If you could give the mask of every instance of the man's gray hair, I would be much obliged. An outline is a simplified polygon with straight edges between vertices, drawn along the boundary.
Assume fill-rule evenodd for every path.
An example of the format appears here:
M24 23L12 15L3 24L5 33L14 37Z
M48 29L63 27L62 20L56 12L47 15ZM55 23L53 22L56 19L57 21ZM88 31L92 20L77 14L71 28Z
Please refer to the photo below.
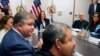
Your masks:
M34 20L34 16L30 13L25 11L23 11L16 13L16 15L14 17L14 25L23 24L24 22L22 21L28 18L33 18Z
M64 32L64 29L70 29L70 28L67 24L55 22L56 23L53 23L47 26L48 27L44 30L43 35L43 48L50 49L55 42L55 41L58 37L59 39L63 44L65 42L65 38L66 36Z

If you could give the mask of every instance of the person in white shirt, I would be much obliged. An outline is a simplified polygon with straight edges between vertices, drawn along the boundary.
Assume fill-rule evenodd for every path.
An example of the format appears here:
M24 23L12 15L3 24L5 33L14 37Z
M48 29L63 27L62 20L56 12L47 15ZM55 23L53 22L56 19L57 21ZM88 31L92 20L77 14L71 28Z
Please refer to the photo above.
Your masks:
M0 21L0 43L1 43L4 36L8 31L9 30L10 30L13 25L13 17L11 16L6 15L5 17L4 15Z

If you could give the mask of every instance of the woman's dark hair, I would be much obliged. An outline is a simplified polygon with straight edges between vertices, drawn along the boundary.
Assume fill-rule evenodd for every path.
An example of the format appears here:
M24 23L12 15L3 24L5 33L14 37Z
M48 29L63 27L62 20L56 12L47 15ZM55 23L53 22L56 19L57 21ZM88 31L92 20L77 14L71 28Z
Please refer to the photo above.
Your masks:
M41 11L39 14L38 18L37 16L38 20L41 20L41 13L44 12L45 15L45 12L43 11ZM46 18L46 15L45 16Z
M4 8L0 11L4 12L5 15L9 15L8 10L10 9L6 8Z
M6 15L2 17L0 21L0 30L4 28L4 25L6 25L8 20L11 18L14 18L12 16Z
M94 24L96 25L100 23L100 13L96 12L94 12L92 16L91 22L90 23L90 27L92 27L94 23L93 18L94 15L97 14L98 14L98 16L99 20Z

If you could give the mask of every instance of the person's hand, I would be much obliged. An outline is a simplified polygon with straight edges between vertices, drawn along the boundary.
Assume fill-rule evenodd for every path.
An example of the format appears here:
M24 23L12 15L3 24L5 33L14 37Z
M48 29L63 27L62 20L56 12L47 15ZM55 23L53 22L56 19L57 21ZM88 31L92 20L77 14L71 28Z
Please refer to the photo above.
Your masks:
M42 38L40 38L37 45L39 47L37 48L42 48L43 41Z

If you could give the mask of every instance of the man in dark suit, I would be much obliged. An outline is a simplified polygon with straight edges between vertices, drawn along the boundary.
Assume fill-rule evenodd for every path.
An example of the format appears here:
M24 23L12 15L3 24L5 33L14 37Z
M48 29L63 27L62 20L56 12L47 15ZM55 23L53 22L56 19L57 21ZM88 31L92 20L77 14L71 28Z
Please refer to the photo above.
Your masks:
M19 12L15 15L14 20L14 24L13 28L9 31L8 32L4 37L1 44L0 45L0 56L37 56L35 53L35 52L31 45L27 42L26 38L32 35L34 28L34 21L33 16L29 13L25 11L21 11L23 12Z
M94 12L96 12L100 13L100 3L98 3L98 0L92 0L92 2L89 7L88 11L89 17L89 21L91 21L91 18Z
M89 23L89 22L84 19L84 15L85 14L81 13L79 15L79 20L75 20L73 23L72 28L73 28L83 29L81 28L86 29Z

